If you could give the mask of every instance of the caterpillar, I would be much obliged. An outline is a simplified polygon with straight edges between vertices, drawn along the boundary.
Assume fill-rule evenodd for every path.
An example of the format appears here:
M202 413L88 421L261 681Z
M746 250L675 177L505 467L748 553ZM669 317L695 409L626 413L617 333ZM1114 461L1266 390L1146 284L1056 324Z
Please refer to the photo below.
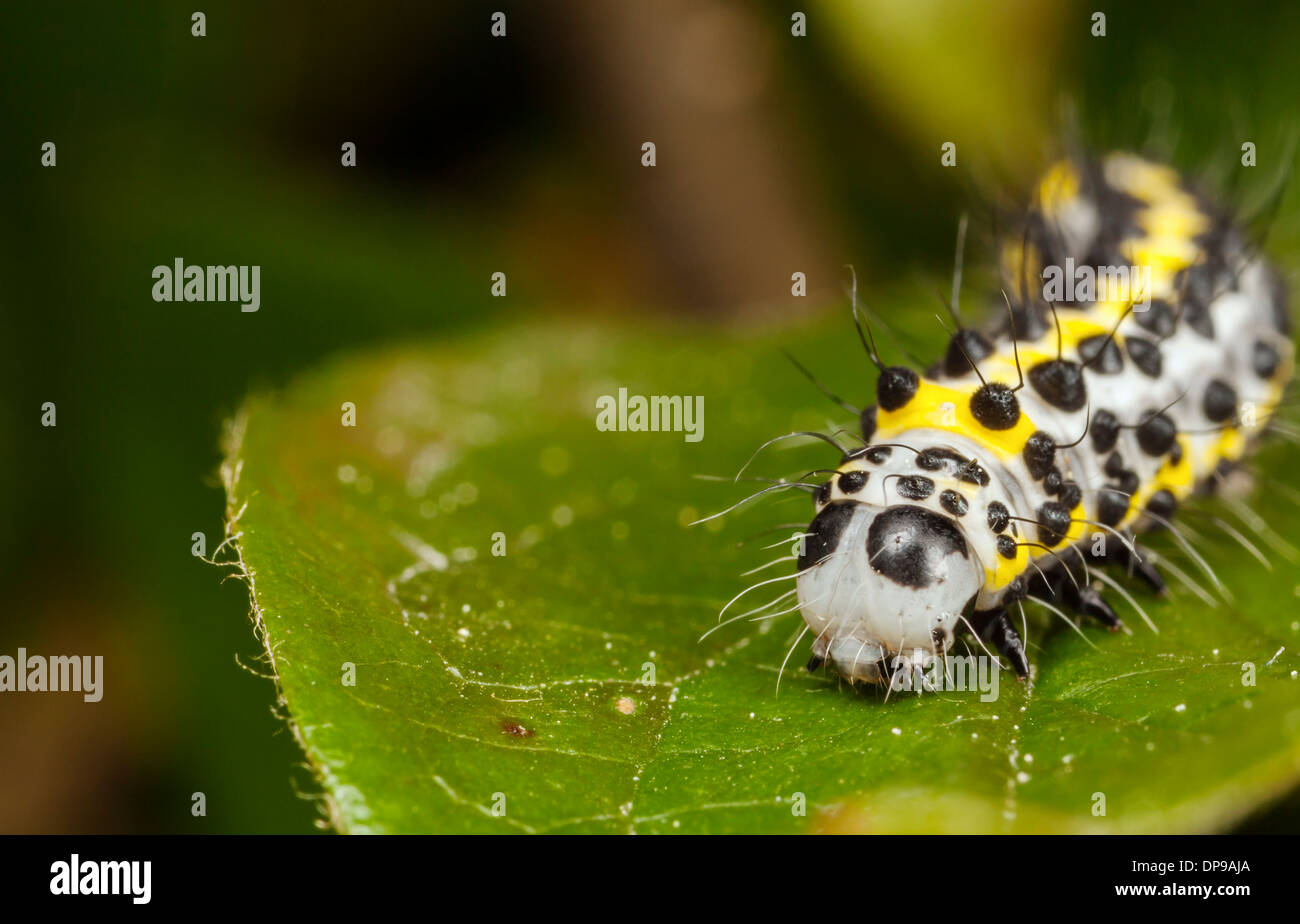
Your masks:
M796 558L797 607L813 639L809 671L825 667L852 683L889 684L896 671L926 671L951 648L961 630L993 645L1022 681L1031 673L1025 646L1011 613L1029 596L1121 629L1122 622L1098 585L1132 598L1100 569L1118 564L1164 595L1165 580L1135 541L1141 531L1169 527L1181 500L1212 485L1248 453L1277 407L1294 368L1287 295L1279 275L1255 253L1231 217L1194 190L1174 169L1122 152L1062 159L1045 171L1026 216L1020 241L1004 244L998 258L1006 310L1003 322L987 333L962 326L954 306L956 329L941 360L923 373L882 362L868 323L865 337L853 299L859 336L878 372L874 404L859 413L862 448L843 453L838 468L813 491L815 513ZM1071 266L1090 269L1096 284L1072 293L1026 286Z

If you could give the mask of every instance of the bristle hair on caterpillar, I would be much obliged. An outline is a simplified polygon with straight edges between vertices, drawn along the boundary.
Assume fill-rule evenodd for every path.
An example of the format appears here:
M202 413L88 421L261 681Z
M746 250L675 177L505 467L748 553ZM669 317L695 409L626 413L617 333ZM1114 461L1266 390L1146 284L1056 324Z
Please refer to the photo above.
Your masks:
M796 547L795 588L754 613L799 612L812 639L809 670L825 668L851 683L882 684L932 668L966 632L1024 680L1032 671L1021 632L1024 601L1035 600L1064 617L1071 612L1118 630L1125 626L1101 589L1113 590L1145 618L1136 598L1122 586L1134 575L1162 594L1166 583L1136 540L1144 530L1177 529L1178 506L1196 492L1208 490L1251 452L1282 400L1293 369L1290 312L1284 284L1227 215L1170 167L1120 152L1062 159L1044 172L1018 234L998 252L1000 322L985 331L968 328L953 306L949 345L940 361L923 372L883 362L853 294L854 320L877 376L874 403L860 410L830 394L837 403L855 413L862 447L842 447L838 467L812 491L815 514Z

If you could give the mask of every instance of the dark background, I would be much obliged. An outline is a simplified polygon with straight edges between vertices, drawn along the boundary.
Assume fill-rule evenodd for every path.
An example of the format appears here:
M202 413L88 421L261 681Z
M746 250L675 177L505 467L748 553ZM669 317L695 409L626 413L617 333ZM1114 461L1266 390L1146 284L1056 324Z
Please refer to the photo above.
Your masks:
M1300 10L1293 5L1166 2L1111 5L1104 39L1090 35L1092 3L907 3L552 0L413 3L7 3L0 12L0 271L0 486L1 652L103 654L105 700L92 706L69 694L0 698L0 832L309 831L315 816L298 750L273 714L272 684L260 677L244 588L189 554L193 531L219 543L223 500L215 482L220 424L252 386L276 384L327 354L405 338L447 338L520 315L676 315L731 325L792 323L788 265L809 267L809 311L835 307L841 263L854 262L866 288L901 281L947 286L957 216L972 213L971 263L986 259L989 205L1024 182L1069 138L1152 151L1213 183L1249 139L1259 146L1258 180L1233 194L1247 212L1268 196L1296 127ZM150 270L179 256L191 262L262 265L262 307L152 302ZM1294 188L1283 198L1269 248L1294 270L1300 239ZM1250 824L1252 830L1296 829L1295 801ZM489 298L488 277L509 265L510 298ZM959 142L959 170L937 166L943 141ZM491 11L507 12L507 38L489 36ZM42 402L57 402L58 428L40 427ZM807 38L789 35L793 10L808 13ZM342 142L358 144L358 167L339 166ZM639 165L643 140L659 147L654 171ZM40 167L42 142L57 143L58 167ZM190 817L192 792L207 793L208 817ZM189 34L195 7L207 14L207 37Z

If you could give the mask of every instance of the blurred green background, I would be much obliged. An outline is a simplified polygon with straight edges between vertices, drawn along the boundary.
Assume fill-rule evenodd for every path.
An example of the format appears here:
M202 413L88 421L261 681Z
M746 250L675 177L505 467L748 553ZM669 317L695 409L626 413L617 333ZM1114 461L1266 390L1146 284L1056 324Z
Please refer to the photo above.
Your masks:
M1232 174L1243 140L1259 145L1258 176L1236 192L1246 211L1267 197L1296 124L1300 8L1261 3L1161 2L1108 9L1105 38L1091 35L1094 3L744 2L717 0L267 4L194 1L190 3L7 3L0 12L3 304L0 499L5 537L0 651L104 654L105 700L92 706L71 695L0 699L0 832L309 831L316 815L298 750L272 713L273 689L259 671L244 588L189 554L193 531L219 543L223 499L215 484L220 424L252 386L277 384L323 356L389 340L457 337L524 315L655 317L723 325L795 324L812 312L840 309L840 264L855 263L866 295L890 285L947 286L957 216L971 212L970 262L988 261L992 202L1021 184L1074 133L1094 145L1148 149L1209 180ZM174 260L262 266L262 309L151 301L151 268ZM1292 278L1300 252L1295 187L1283 199L1269 247ZM1249 830L1296 829L1296 800L1249 824ZM789 297L792 270L808 272L811 298ZM939 168L939 145L958 143L959 168ZM490 298L489 276L508 272L509 297ZM57 402L58 428L39 426L42 402ZM507 38L490 37L491 11L507 13ZM340 167L342 142L357 143L358 167ZM43 142L57 143L57 168L39 166ZM640 166L644 140L657 143L658 166ZM191 817L190 794L207 794L207 817ZM194 8L206 13L206 38L190 36ZM791 13L807 13L807 37L791 36Z

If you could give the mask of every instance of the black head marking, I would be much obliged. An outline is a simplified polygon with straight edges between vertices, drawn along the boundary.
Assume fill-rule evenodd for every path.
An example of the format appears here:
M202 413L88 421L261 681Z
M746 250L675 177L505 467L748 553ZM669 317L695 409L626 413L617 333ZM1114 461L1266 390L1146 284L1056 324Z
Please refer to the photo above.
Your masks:
M1138 325L1161 340L1170 336L1175 330L1174 314L1168 302L1161 299L1152 299L1145 311L1135 307L1132 314Z
M1205 415L1211 422L1221 423L1235 417L1237 409L1237 395L1232 386L1219 379L1215 379L1208 384L1204 393L1202 404L1202 409Z
M1037 514L1038 534L1038 540L1050 549L1060 544L1069 533L1071 522L1070 511L1062 504L1055 501L1049 501L1040 506Z
M876 384L878 406L887 411L895 411L905 406L917 392L919 385L919 376L911 369L901 366L891 366L882 370Z
M1097 334L1081 340L1078 345L1079 356L1084 366L1094 372L1107 375L1121 373L1124 367L1124 361L1113 337L1108 334Z
M1099 410L1093 414L1089 427L1092 439L1093 447L1098 453L1108 452L1115 446L1119 433L1119 422L1114 414L1106 410Z
M934 481L928 477L916 475L902 476L897 480L896 489L901 496L910 500L922 500L933 494L935 487Z
M997 431L1010 429L1015 426L1020 417L1019 402L1011 388L1003 383L992 382L984 385L975 391L970 400L970 409L977 422L988 429Z
M824 507L813 520L807 531L804 543L803 552L798 561L798 569L802 571L822 561L835 551L842 535L852 518L856 509L860 509L861 505L854 502L838 502Z
M832 485L829 480L818 487L815 491L813 496L816 506L822 506L829 502L832 489Z
M946 631L941 627L937 627L932 630L932 639L936 645L941 648L945 646L947 635Z
M1149 377L1158 378L1162 373L1163 366L1161 353L1158 346L1150 340L1130 335L1125 342L1125 347L1130 357L1139 370Z
M1276 349L1269 344L1261 340L1257 340L1252 349L1252 367L1255 373L1259 378L1267 380L1272 378L1276 372L1280 362L1280 358Z
M997 536L996 543L996 547L998 552L1002 557L1010 560L1015 558L1017 554L1017 544L1010 536L1003 534Z
M987 522L990 529L996 533L1001 533L1005 531L1010 521L1010 517L1009 512L1005 505L996 500L991 502L988 506Z
M972 371L977 371L973 365L992 354L994 350L992 344L977 331L963 328L957 331L948 344L942 366L943 371L947 376L957 377L965 375Z
M917 588L930 586L945 578L941 566L948 556L958 552L964 558L969 558L967 547L959 529L951 519L918 506L900 505L890 507L875 517L868 531L867 552L872 569L900 585Z
M1087 400L1087 392L1081 367L1077 363L1067 360L1050 360L1038 364L1028 371L1028 380L1040 396L1052 406L1067 411L1075 411L1084 407Z
M1154 493L1148 501L1146 510L1158 517L1168 520L1174 516L1178 505L1176 498L1170 491L1162 489Z
M1058 494L1058 499L1063 506L1072 511L1078 506L1082 499L1082 492L1079 486L1073 482L1064 482Z
M1055 440L1041 431L1037 431L1026 440L1022 455L1032 480L1039 480L1046 476L1053 466L1057 447Z
M867 483L869 479L869 474L864 471L855 470L841 473L838 478L838 485L841 491L846 494L854 494L861 490Z
M1147 417L1137 429L1137 441L1144 453L1157 457L1165 455L1175 443L1177 433L1174 421L1166 414L1161 412Z
M1100 522L1108 526L1115 526L1122 521L1128 511L1130 503L1130 497L1125 493L1111 486L1103 486L1098 493L1098 518Z
M958 492L950 489L940 492L939 501L942 508L951 515L958 517L964 516L969 511L969 504L965 496Z

